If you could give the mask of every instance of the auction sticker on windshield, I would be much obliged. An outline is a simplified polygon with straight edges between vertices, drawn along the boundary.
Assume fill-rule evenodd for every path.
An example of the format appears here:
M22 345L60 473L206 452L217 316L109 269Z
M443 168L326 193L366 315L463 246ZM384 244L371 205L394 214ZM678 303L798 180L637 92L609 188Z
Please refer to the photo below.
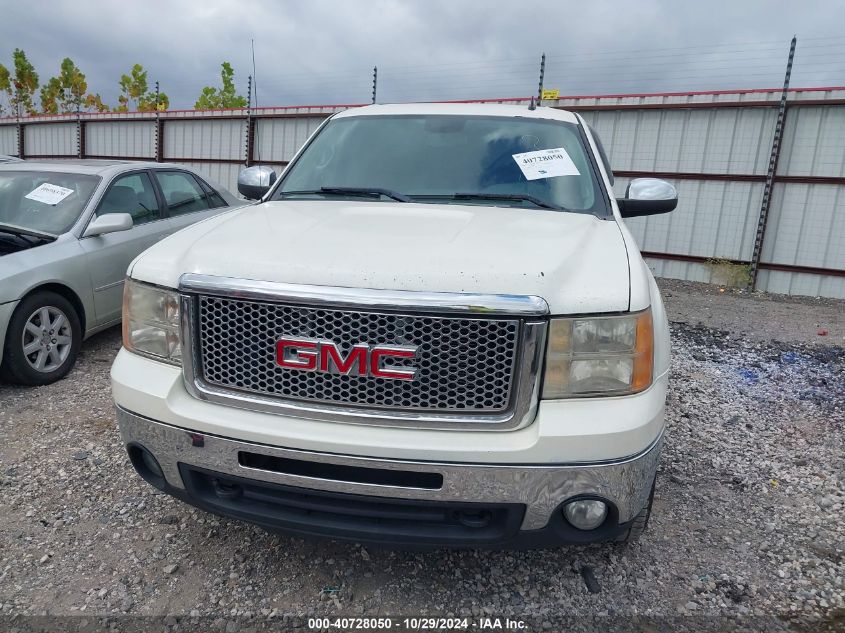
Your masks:
M73 190L48 183L44 183L25 196L25 198L51 205L56 205L72 193Z
M576 166L564 148L554 148L511 155L528 181L539 179L571 175L581 175Z

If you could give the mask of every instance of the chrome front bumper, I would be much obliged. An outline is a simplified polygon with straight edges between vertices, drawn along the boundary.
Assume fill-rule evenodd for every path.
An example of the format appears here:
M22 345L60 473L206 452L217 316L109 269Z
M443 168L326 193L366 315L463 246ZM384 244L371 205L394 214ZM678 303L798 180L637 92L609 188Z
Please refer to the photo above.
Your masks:
M662 434L645 451L625 459L613 461L539 466L535 465L497 465L388 460L287 449L197 433L147 419L118 407L117 414L122 439L127 446L139 445L151 452L159 462L168 485L178 491L186 488L178 467L182 464L251 480L314 490L398 499L524 504L526 509L520 530L538 530L545 527L562 502L576 495L593 495L602 497L616 506L619 524L630 522L647 504L656 472L662 441ZM440 474L443 486L433 489L343 481L275 472L243 466L238 458L241 452L331 465Z

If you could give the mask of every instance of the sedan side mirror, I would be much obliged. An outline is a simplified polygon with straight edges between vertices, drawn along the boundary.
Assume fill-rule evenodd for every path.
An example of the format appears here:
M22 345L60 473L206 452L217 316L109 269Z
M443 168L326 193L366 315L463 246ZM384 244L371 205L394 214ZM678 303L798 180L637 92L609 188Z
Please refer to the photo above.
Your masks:
M670 212L676 208L678 200L677 192L674 186L663 180L655 178L637 178L630 181L624 198L617 198L617 202L621 216L625 218L660 214Z
M276 180L277 176L275 171L271 168L267 166L252 166L241 170L238 177L238 191L246 198L252 200L259 200L265 195Z
M91 221L83 234L84 237L103 235L109 233L124 231L131 229L133 226L133 219L131 215L127 213L107 213L97 217Z

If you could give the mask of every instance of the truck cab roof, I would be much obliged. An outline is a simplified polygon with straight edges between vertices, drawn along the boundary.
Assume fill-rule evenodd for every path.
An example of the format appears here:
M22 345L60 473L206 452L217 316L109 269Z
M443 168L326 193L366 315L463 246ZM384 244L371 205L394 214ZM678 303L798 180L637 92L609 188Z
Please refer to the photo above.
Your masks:
M349 109L334 115L335 119L348 117L367 116L437 115L474 116L518 117L555 120L570 123L578 123L578 119L572 112L548 107L538 107L533 110L526 106L521 105L466 102L458 103L415 103L393 104L378 104Z

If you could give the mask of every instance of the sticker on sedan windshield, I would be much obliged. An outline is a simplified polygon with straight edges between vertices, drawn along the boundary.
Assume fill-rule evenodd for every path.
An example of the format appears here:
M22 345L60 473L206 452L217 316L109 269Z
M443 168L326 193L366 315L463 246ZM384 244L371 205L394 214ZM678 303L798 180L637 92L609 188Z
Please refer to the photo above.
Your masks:
M71 194L74 190L47 183L43 183L38 187L25 196L25 198L51 205L56 205Z
M564 148L554 148L511 155L528 181L539 179L571 175L581 175L576 166Z

